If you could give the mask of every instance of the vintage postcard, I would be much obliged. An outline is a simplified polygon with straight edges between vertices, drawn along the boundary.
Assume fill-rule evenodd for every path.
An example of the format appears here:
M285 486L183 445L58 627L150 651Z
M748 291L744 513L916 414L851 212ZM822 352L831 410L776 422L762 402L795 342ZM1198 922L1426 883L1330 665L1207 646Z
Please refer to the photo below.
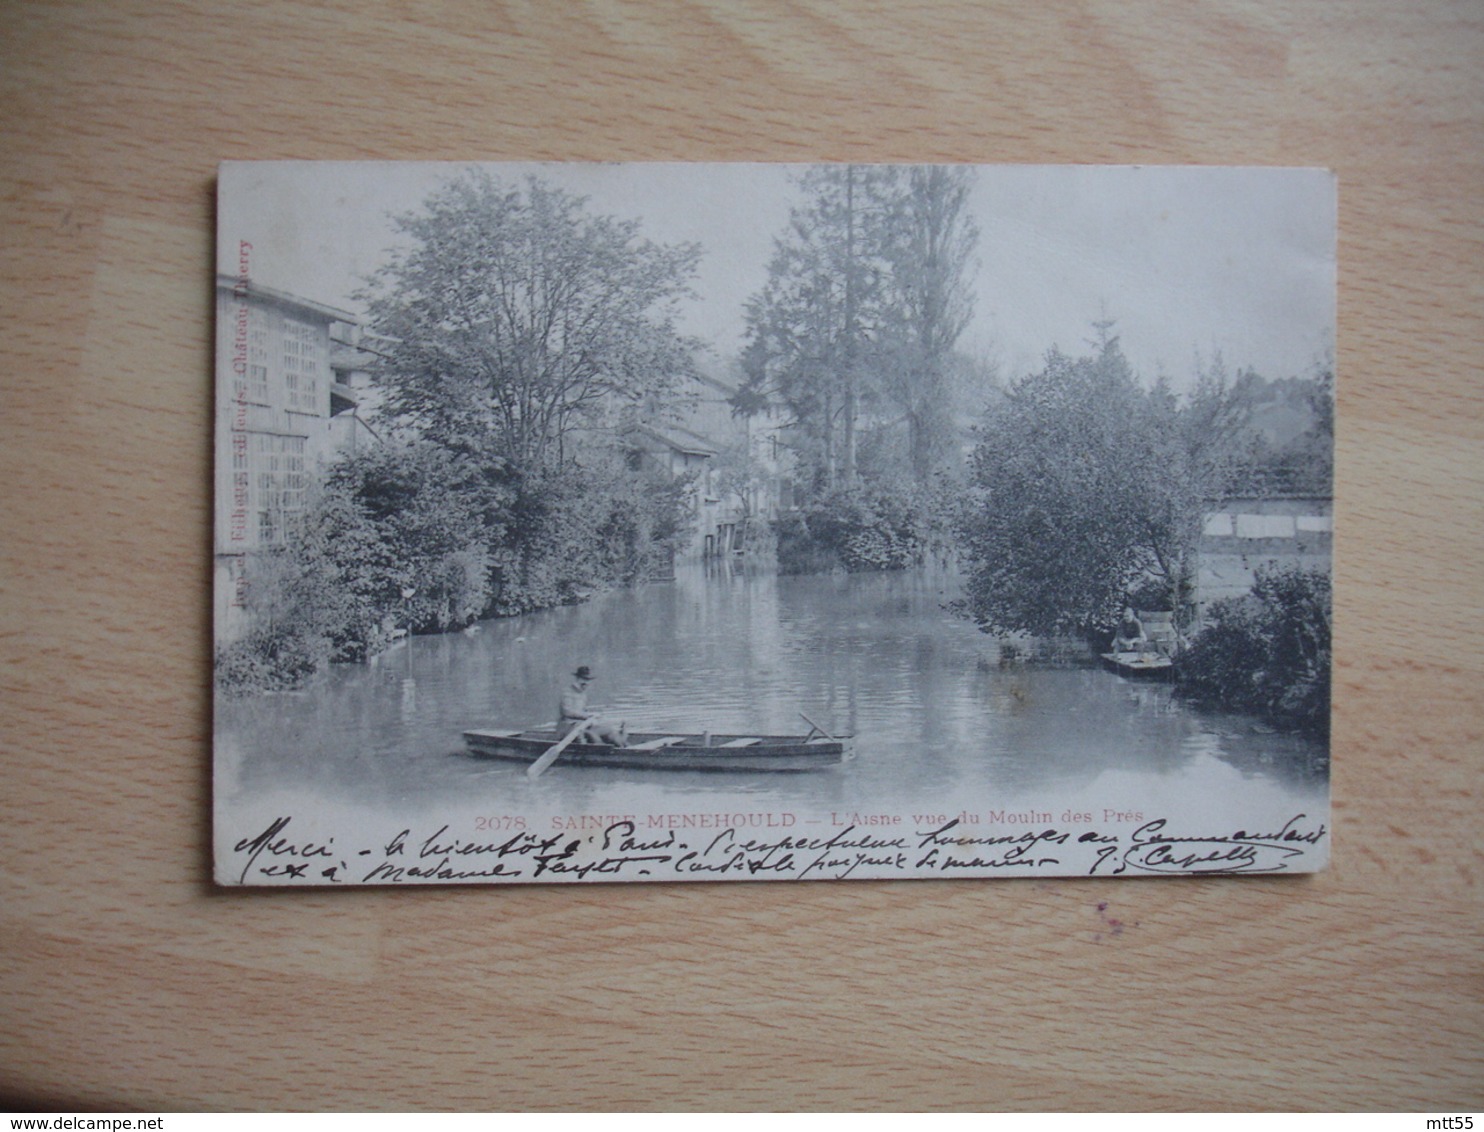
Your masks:
M1325 170L1270 168L233 162L220 168L215 364L215 878L219 884L296 886L1307 873L1328 861L1336 185Z

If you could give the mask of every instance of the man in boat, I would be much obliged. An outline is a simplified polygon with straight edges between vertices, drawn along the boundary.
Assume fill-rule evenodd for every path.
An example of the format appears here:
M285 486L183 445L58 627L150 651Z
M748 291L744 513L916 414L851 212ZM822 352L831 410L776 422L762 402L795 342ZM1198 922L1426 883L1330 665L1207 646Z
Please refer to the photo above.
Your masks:
M587 691L594 678L590 666L580 665L573 674L573 682L560 696L557 739L563 738L581 726L585 732L576 741L584 743L602 743L619 747L627 746L626 730L622 722L616 727L587 708Z
M1147 639L1143 626L1132 607L1126 605L1113 641L1112 650L1115 654L1144 651Z

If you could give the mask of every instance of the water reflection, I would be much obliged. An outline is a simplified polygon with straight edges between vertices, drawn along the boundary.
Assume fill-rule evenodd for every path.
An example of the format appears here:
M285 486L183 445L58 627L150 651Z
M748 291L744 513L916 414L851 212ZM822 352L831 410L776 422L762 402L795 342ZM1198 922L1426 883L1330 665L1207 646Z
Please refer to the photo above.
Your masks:
M876 806L947 805L962 797L1063 797L1106 786L1174 798L1238 788L1322 801L1328 772L1323 748L1304 739L1274 735L1242 719L1199 713L1172 698L1169 687L1131 682L1094 669L999 668L995 643L942 608L958 594L957 578L946 572L788 578L729 564L681 571L675 581L604 595L589 604L481 624L476 632L415 639L370 665L339 667L308 692L221 703L217 715L219 792L243 798L269 790L302 790L382 808L435 807L476 795L513 807L535 804L566 812L616 813L754 801L827 811ZM630 729L803 733L801 714L856 737L857 759L836 770L797 776L647 774L618 771L554 772L532 784L517 766L478 761L464 755L459 733L469 727L536 725L554 718L557 696L575 667L584 662L598 671L590 702L628 721Z

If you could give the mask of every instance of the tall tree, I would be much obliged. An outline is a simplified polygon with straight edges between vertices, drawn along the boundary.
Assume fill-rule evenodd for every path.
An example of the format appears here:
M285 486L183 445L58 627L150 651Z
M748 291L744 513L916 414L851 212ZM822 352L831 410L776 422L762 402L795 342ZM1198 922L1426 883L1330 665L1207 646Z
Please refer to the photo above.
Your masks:
M890 298L883 382L886 394L902 411L907 422L909 459L915 479L924 480L949 456L953 438L953 399L950 387L955 345L972 316L974 297L968 278L980 232L966 209L974 175L966 167L916 166L907 169L896 194L891 236L886 246Z
M661 246L641 238L639 222L592 214L582 199L534 177L512 186L482 171L471 171L448 182L428 198L422 211L397 217L394 224L409 240L374 277L365 295L374 329L390 341L378 369L389 394L386 409L429 439L453 449L500 457L523 469L540 466L562 452L562 440L575 428L592 423L612 400L636 400L648 395L668 396L689 364L689 344L674 324L676 302L688 294L701 249L694 245Z
M863 402L875 393L873 352L886 318L884 281L890 267L885 251L893 208L892 193L896 172L885 167L847 165L812 168L799 179L804 202L792 211L789 227L776 241L767 283L747 306L748 343L743 357L749 379L743 400L770 397L784 404L803 439L801 456L821 489L854 479L857 471L856 430Z

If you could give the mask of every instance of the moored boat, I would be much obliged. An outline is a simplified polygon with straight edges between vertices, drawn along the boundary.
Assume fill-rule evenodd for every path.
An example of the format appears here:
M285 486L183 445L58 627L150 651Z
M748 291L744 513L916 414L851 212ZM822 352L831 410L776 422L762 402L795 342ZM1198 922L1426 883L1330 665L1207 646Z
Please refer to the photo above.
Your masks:
M1157 653L1124 652L1101 654L1100 658L1104 667L1110 671L1126 677L1152 679L1168 679L1173 677L1173 662L1170 657Z
M842 763L850 754L850 736L715 734L633 733L625 747L602 744L573 743L561 753L556 766L623 768L627 769L771 772L796 772L822 769ZM558 742L557 733L549 728L523 731L469 730L462 735L471 755L532 764L536 762Z

